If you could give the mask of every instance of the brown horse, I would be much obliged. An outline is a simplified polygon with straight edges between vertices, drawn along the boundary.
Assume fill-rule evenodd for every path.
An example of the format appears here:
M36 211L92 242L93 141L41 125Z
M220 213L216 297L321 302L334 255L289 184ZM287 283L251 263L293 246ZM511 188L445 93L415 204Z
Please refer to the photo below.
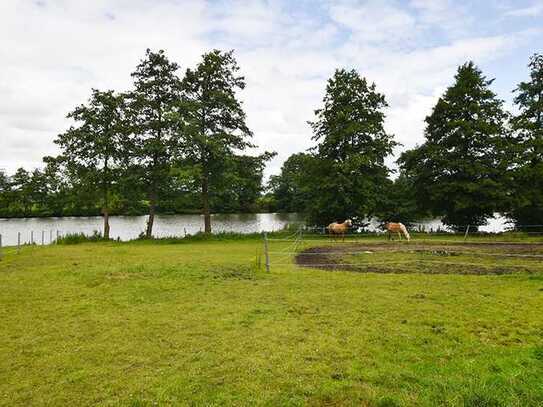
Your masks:
M387 229L389 241L391 238L391 234L393 233L397 233L400 240L401 240L401 235L403 234L408 241L410 241L410 236L405 226L401 223L397 223L387 222L385 226L386 231Z
M341 237L344 242L344 237L348 230L352 225L352 221L348 218L345 222L341 223L339 223L335 222L330 224L327 228L328 232L332 238Z

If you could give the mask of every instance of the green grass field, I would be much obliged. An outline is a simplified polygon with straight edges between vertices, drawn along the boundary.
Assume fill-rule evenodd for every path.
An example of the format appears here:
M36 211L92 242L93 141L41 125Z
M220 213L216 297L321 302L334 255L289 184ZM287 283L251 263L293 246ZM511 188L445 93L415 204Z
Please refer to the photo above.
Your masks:
M228 405L513 406L543 406L543 286L542 259L505 259L465 254L445 257L447 262L482 263L486 268L518 266L518 272L501 275L459 275L435 255L435 263L423 262L433 253L377 253L374 258L356 254L344 257L348 263L412 259L407 273L367 273L323 270L294 266L293 258L281 259L269 274L255 266L263 241L255 239L217 241L101 243L24 248L18 255L13 248L4 249L0 267L0 405L109 405L130 406L175 405ZM289 254L290 242L276 241L271 249ZM440 267L449 274L434 274Z

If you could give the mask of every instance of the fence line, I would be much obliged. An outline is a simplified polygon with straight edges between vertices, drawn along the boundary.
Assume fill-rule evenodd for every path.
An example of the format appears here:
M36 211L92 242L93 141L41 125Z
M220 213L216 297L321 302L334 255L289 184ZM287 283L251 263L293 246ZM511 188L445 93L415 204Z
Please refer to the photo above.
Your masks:
M416 253L421 254L425 252L432 251L430 250L419 249L417 250L385 250L367 251L369 250L361 251L341 251L319 252L305 252L303 253L298 251L292 252L279 252L269 251L268 254L295 255L311 256L316 255L350 255L365 254L388 253ZM465 255L500 257L541 258L543 258L543 254L539 255L538 254L506 253L493 253L469 251L447 251L448 254Z
M294 234L295 238L268 238L265 232L264 237L265 243L264 248L266 259L266 269L269 273L271 266L291 266L296 264L292 262L292 256L298 255L305 256L318 256L335 255L333 256L390 253L411 253L422 254L426 252L432 252L432 246L426 248L418 247L418 243L423 244L427 242L436 243L460 244L515 245L527 244L526 242L486 241L466 241L467 229L463 240L445 240L430 239L413 243L406 243L403 249L391 250L383 249L381 245L377 250L370 251L371 245L364 250L301 252L298 248L307 244L318 243L333 247L336 243L344 243L348 244L359 243L358 239L348 238L357 235L349 235L345 241L341 240L324 238L316 239L312 236L304 235L306 229L300 228L298 232ZM457 262L419 258L399 261L371 262L356 263L334 262L312 263L305 267L365 267L414 263L426 263L491 268L496 266L488 264L469 262ZM543 259L543 254L505 253L478 252L474 250L445 250L446 254L457 255L469 257L479 257L510 258ZM270 250L270 244L275 242L282 243L289 243L286 247L276 250ZM526 265L517 265L507 264L507 267L516 268L526 268ZM543 242L530 242L530 244L543 246ZM438 245L434 251L440 252ZM273 260L271 256L279 256Z

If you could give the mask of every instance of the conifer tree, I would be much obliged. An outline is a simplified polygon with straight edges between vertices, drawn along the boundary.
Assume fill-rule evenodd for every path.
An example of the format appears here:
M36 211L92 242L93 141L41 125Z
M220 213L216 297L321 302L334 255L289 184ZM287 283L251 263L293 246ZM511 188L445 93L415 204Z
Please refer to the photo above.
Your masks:
M504 208L508 200L506 175L508 168L506 152L510 145L510 139L507 133L506 125L507 115L503 108L503 103L490 88L493 80L487 80L473 62L469 62L459 67L453 84L438 101L432 112L426 119L425 141L420 147L402 154L399 162L408 177L413 179L420 205L437 216L443 216L443 222L460 230L469 225L476 227L485 224L487 219L496 212Z
M511 127L515 131L517 152L517 165L513 171L513 204L509 215L519 227L529 226L529 230L535 230L539 225L543 225L543 54L536 54L531 57L529 65L530 73L530 80L526 82L521 82L514 91L516 95L514 102L518 108L519 112L511 121Z
M395 143L392 136L384 130L385 109L388 105L383 94L377 92L375 84L370 84L354 70L349 71L342 69L336 71L327 84L323 107L315 111L316 120L310 123L314 134L313 139L319 144L313 149L316 159L308 162L308 169L311 173L312 192L311 203L308 209L309 220L313 223L323 225L348 218L357 218L361 220L374 214L384 193L389 170L384 161L386 156L392 153Z

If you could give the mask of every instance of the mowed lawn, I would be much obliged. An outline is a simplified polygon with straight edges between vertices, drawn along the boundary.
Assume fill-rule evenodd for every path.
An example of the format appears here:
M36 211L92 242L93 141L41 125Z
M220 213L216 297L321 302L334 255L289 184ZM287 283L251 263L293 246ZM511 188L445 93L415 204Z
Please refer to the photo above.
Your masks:
M0 405L106 405L135 406L160 405L347 405L404 406L433 405L468 406L543 406L543 274L479 275L384 274L318 270L286 265L273 267L270 274L255 269L255 257L263 242L249 239L166 244L158 242L98 243L24 248L19 255L9 248L0 261Z

